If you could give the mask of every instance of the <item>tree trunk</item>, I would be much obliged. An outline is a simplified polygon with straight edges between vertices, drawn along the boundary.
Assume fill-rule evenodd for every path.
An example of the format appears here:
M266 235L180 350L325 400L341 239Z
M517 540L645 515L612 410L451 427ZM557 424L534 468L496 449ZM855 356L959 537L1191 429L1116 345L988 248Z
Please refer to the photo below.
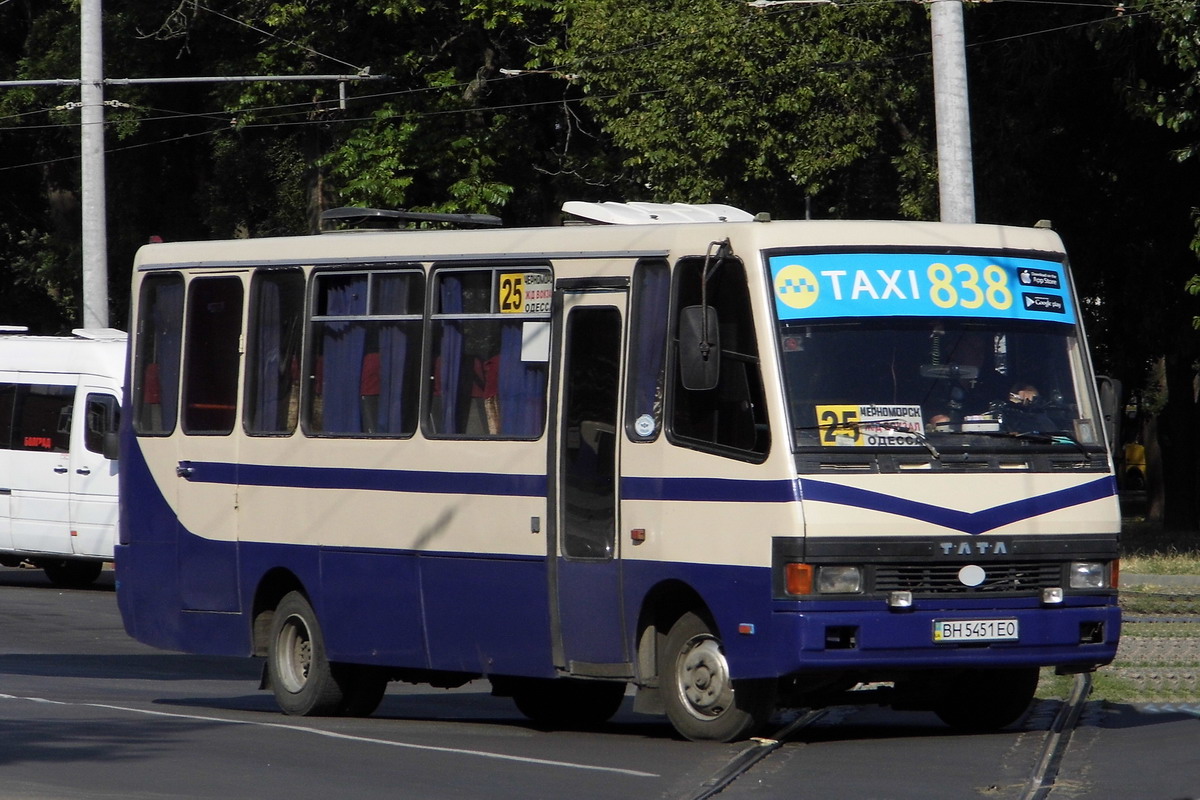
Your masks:
M1189 343L1181 345L1179 351L1166 356L1166 376L1168 391L1168 400L1158 421L1157 440L1162 452L1162 467L1161 476L1164 490L1163 521L1164 527L1174 530L1197 530L1200 526L1200 509L1197 504L1197 491L1200 487L1200 457L1200 427L1197 423L1196 382L1196 345Z

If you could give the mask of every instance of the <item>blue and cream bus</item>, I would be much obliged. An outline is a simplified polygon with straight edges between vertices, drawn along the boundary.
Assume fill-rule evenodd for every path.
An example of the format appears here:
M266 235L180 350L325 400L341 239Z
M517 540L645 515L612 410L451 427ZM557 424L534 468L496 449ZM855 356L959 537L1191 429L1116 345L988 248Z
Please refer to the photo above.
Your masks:
M302 237L146 245L134 263L130 372L123 418L118 598L127 631L142 642L184 652L265 657L265 681L287 714L371 714L392 679L451 687L482 678L541 724L605 721L633 687L633 710L664 714L685 738L731 740L760 731L777 708L825 706L856 698L936 711L949 725L997 729L1018 719L1034 695L1041 667L1084 673L1113 660L1119 636L1116 487L1079 312L1062 243L1051 229L910 222L775 221L722 206L568 203L575 224L529 229L357 230Z

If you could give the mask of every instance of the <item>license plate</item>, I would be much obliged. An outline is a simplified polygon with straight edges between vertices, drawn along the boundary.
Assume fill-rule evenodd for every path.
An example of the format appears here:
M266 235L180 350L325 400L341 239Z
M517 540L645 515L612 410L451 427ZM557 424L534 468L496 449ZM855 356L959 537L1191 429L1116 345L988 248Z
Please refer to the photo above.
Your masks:
M1014 619L987 619L985 620L935 620L933 626L933 639L934 643L947 642L981 642L1018 640L1018 621Z

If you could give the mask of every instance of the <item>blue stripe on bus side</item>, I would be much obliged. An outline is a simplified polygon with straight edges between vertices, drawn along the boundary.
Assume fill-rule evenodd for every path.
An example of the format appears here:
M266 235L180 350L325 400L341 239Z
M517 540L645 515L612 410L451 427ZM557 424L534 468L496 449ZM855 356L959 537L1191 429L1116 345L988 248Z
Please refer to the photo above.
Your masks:
M420 493L446 493L480 495L546 497L548 480L545 475L442 472L429 471L261 465L224 462L184 462L192 471L188 480L197 483L324 489L352 489ZM660 501L756 502L793 502L799 499L795 480L748 480L697 478L626 477L621 479L622 499Z
M705 478L623 477L620 483L622 500L661 501L758 502L794 502L800 500L796 480L746 480Z
M1066 508L1114 496L1116 492L1114 480L1110 475L1090 482L1058 491L1026 498L973 512L966 512L911 500L896 496L817 480L801 479L800 486L803 500L823 502L892 514L938 525L972 535L977 535L1010 524Z
M316 489L341 489L423 493L444 493L482 495L545 497L547 490L546 475L534 475L377 469L261 465L220 462L185 462L192 470L189 480L196 483L207 483Z

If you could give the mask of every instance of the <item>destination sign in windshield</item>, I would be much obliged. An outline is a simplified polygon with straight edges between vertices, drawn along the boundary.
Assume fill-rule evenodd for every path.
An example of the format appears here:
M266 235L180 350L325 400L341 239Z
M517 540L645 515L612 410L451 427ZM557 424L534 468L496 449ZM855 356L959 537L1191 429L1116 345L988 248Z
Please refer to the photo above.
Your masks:
M1070 324L1077 321L1062 263L1017 257L896 253L868 254L818 254L773 256L769 261L778 316L782 320L891 316L958 317L1040 320Z

